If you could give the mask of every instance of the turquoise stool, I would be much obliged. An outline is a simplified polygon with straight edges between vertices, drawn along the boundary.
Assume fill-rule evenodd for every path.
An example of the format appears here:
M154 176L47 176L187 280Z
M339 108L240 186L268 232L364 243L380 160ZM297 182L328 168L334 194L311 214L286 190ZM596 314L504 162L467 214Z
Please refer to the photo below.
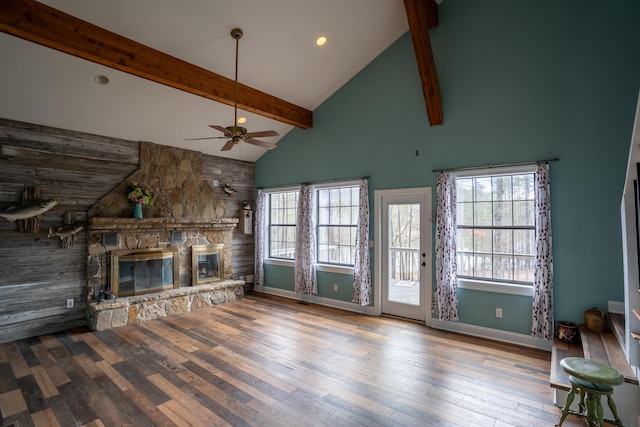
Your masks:
M623 423L618 416L615 403L612 398L613 386L621 384L624 380L623 376L616 370L609 365L578 357L568 357L561 360L560 365L568 375L572 386L562 410L562 416L558 426L562 425L568 414L575 415L580 418L586 418L587 424L592 427L604 427L604 421L622 427ZM601 396L607 396L607 402L615 420L604 419L601 401ZM570 410L577 390L579 390L579 404L578 411Z

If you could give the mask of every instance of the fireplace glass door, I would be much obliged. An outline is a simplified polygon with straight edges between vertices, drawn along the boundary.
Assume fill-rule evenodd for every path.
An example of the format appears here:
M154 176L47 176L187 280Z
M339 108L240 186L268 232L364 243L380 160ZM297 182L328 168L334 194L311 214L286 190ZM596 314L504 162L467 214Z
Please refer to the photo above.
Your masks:
M224 276L223 255L223 244L215 244L211 245L196 245L192 246L192 282L194 285L218 281L222 280Z
M114 251L112 261L112 290L118 297L131 296L160 291L177 287L178 281L178 256L176 248L162 248L160 249L149 249L125 251Z

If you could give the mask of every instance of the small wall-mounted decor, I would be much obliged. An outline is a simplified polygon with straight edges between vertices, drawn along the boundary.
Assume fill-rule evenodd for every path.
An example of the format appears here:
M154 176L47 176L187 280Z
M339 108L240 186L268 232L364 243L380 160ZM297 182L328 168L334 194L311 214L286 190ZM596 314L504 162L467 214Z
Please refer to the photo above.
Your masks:
M12 207L5 211L0 213L0 217L4 218L11 222L17 221L18 231L32 233L39 233L41 226L41 214L54 207L57 203L54 199L44 200L41 197L41 191L39 186L24 189L22 196L22 205L18 207Z
M228 196L237 191L235 189L231 187L229 183L225 183L224 187L223 188L224 191Z
M11 222L18 222L19 231L24 232L31 232L36 233L40 231L40 222L42 213L50 209L58 203L54 200L42 200L39 199L24 203L18 207L12 207L0 213L0 217L4 218Z
M250 235L253 231L253 211L249 210L241 210L240 213L240 231L244 234Z
M65 223L66 225L57 229L49 228L48 238L55 237L60 237L60 242L62 248L67 248L76 244L77 238L77 234L85 228L82 224L75 224L75 215L68 211L65 215Z

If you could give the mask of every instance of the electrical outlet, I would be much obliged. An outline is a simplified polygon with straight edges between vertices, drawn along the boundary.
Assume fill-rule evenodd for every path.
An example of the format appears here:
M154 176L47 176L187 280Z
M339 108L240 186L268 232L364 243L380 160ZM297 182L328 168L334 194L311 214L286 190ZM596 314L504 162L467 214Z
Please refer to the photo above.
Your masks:
M337 292L338 290L338 286L337 284L333 284L333 288L334 292Z
M498 318L502 318L502 309L500 308L496 308L496 317Z
M74 306L74 299L67 299L66 302L66 308L73 308Z

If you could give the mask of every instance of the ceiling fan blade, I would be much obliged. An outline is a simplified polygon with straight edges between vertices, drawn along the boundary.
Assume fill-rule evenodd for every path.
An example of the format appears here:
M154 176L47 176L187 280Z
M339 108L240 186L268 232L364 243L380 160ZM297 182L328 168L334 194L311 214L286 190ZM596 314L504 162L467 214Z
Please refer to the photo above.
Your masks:
M277 145L275 144L263 141L250 138L246 139L246 142L254 145L262 147L262 148L273 149L277 147Z
M208 125L212 128L224 133L226 137L232 137L235 135L227 129L221 126L217 125Z
M185 139L185 141L196 140L200 140L217 139L223 139L227 137L204 137L202 138L195 138Z
M269 131L265 131L251 132L246 134L246 136L250 138L255 137L266 137L279 136L279 133L275 131L271 130Z
M225 143L225 144L221 149L221 151L227 151L231 149L235 145L233 141L234 140L230 140Z

